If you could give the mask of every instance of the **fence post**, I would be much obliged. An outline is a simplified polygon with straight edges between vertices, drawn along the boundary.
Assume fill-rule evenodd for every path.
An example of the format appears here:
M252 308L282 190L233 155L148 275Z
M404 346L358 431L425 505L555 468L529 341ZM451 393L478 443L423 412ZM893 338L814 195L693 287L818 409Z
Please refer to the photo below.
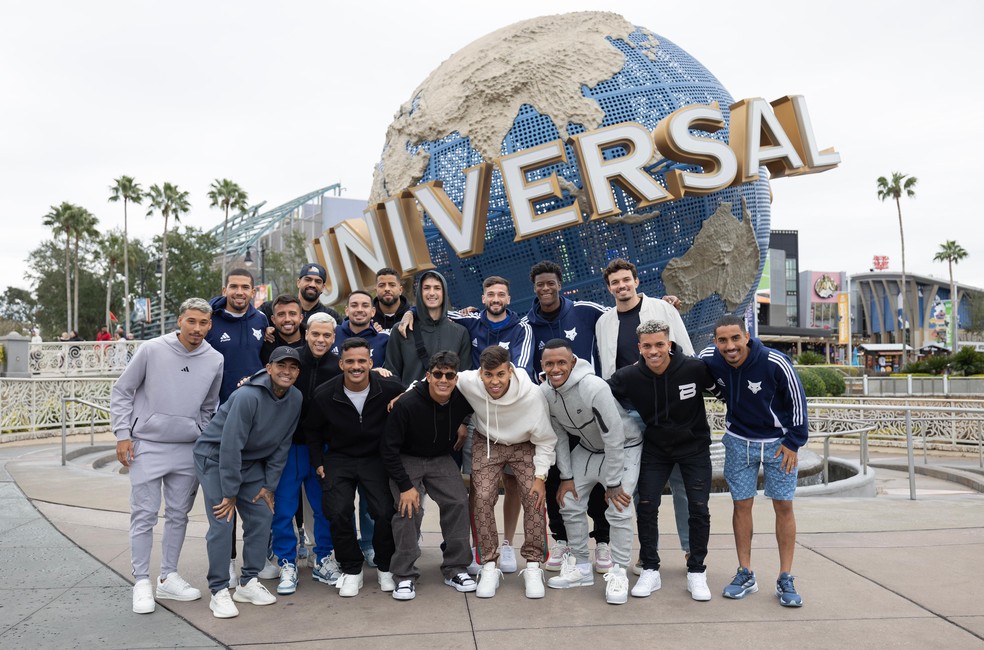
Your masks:
M67 412L67 408L66 397L62 395L61 400L62 406L61 429L61 465L65 467L66 461L67 432L66 428Z
M862 380L863 396L868 396L868 378L867 374L863 374L862 376Z
M910 499L916 501L916 489L914 463L914 456L912 430L912 424L911 407L907 405L905 415L906 434L907 446L907 462L909 479Z

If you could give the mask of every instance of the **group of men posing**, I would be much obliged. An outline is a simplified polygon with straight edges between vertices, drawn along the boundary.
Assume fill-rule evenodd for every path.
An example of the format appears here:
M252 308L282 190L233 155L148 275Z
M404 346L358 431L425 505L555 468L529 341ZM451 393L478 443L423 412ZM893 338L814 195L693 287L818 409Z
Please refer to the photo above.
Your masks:
M534 304L525 318L510 310L509 281L495 276L483 280L482 311L451 312L445 278L431 270L417 278L415 306L403 298L399 275L388 267L377 272L376 296L355 290L346 301L345 318L320 303L326 270L307 263L298 273L298 293L253 308L253 276L242 268L228 273L221 298L186 300L179 309L178 330L143 344L113 389L111 414L119 461L130 468L133 611L154 612L155 599L197 600L202 593L178 575L177 564L197 486L201 484L210 526L206 538L211 611L219 619L238 615L237 602L267 605L277 600L258 579L278 579L277 594L293 594L298 584L298 536L293 524L305 492L314 518L314 580L336 586L341 597L356 596L363 585L365 563L375 566L380 590L401 601L416 597L423 497L428 494L439 510L445 585L484 598L494 597L504 572L517 571L512 545L520 503L524 519L525 596L544 597L544 570L558 573L545 583L557 589L592 585L595 572L604 574L606 601L618 605L661 589L658 514L664 487L670 482L687 569L687 588L695 601L711 599L704 566L710 528L711 438L702 396L706 390L727 403L724 473L734 502L733 524L739 567L722 595L738 599L759 589L751 566L752 506L762 465L765 493L774 504L780 565L775 592L782 606L801 606L791 574L795 538L793 509L798 449L807 442L806 397L788 358L749 336L742 319L725 315L715 326L713 343L696 357L673 297L657 299L640 294L636 266L617 258L603 272L615 309L562 296L562 268L546 260L531 267ZM150 583L150 554L163 493L165 520L159 580ZM505 537L501 545L494 512L501 484L506 488ZM235 575L237 512L243 528L241 572ZM641 545L638 564L632 565L631 548L636 521ZM364 509L356 532L356 493ZM629 589L628 567L640 576ZM589 553L589 537L595 537L594 564ZM470 491L460 477L470 473Z

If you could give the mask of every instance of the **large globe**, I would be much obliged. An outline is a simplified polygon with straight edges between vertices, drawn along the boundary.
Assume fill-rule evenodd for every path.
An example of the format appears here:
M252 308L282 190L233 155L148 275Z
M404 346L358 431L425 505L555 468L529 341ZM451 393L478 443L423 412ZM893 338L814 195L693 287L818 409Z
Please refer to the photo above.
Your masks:
M686 105L719 103L727 128L709 136L728 141L731 97L718 80L693 57L668 40L613 13L585 12L530 19L493 32L459 51L434 70L395 115L375 176L371 201L379 201L413 185L440 179L450 199L461 209L465 180L463 170L482 162L590 130L626 122L642 123L650 130L673 111ZM564 292L570 298L613 304L600 272L612 258L623 257L638 265L642 291L653 297L672 292L684 299L684 320L696 347L709 342L714 321L725 313L743 313L758 282L768 246L771 197L763 169L758 181L640 209L630 194L613 189L620 216L584 223L518 243L499 169L493 175L484 253L459 259L425 213L424 228L431 259L448 281L452 300L457 305L478 304L483 277L496 274L511 280L512 308L524 314L534 299L528 269L539 260L553 260L564 268ZM569 204L584 190L572 148L566 144L568 162L537 171L530 179L558 173L565 198L537 206L539 213ZM671 168L699 170L656 158L646 169L660 182ZM607 156L624 155L616 149Z

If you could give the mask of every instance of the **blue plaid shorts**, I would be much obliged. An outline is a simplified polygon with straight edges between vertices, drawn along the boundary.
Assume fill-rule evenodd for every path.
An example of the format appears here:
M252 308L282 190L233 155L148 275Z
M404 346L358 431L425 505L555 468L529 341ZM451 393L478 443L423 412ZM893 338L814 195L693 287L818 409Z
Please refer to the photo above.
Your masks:
M754 497L757 491L757 483L761 464L764 477L764 493L766 497L778 500L793 500L797 482L798 468L788 475L781 468L782 456L775 456L781 444L779 440L768 442L748 441L726 433L722 439L725 450L724 476L727 482L733 500L742 500Z

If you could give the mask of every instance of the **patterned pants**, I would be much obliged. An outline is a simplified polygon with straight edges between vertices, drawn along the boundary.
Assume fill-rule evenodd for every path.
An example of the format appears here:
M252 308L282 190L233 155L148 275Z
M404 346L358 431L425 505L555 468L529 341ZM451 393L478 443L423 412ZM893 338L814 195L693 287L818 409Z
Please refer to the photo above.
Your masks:
M487 442L486 438L476 431L472 449L471 499L473 512L472 527L478 544L479 564L498 560L499 554L499 542L494 510L498 497L500 480L505 466L511 467L521 490L524 515L524 543L519 553L529 562L543 562L546 556L546 521L544 507L534 508L535 497L529 494L533 484L535 471L533 462L534 444L527 442L511 445L504 445Z

